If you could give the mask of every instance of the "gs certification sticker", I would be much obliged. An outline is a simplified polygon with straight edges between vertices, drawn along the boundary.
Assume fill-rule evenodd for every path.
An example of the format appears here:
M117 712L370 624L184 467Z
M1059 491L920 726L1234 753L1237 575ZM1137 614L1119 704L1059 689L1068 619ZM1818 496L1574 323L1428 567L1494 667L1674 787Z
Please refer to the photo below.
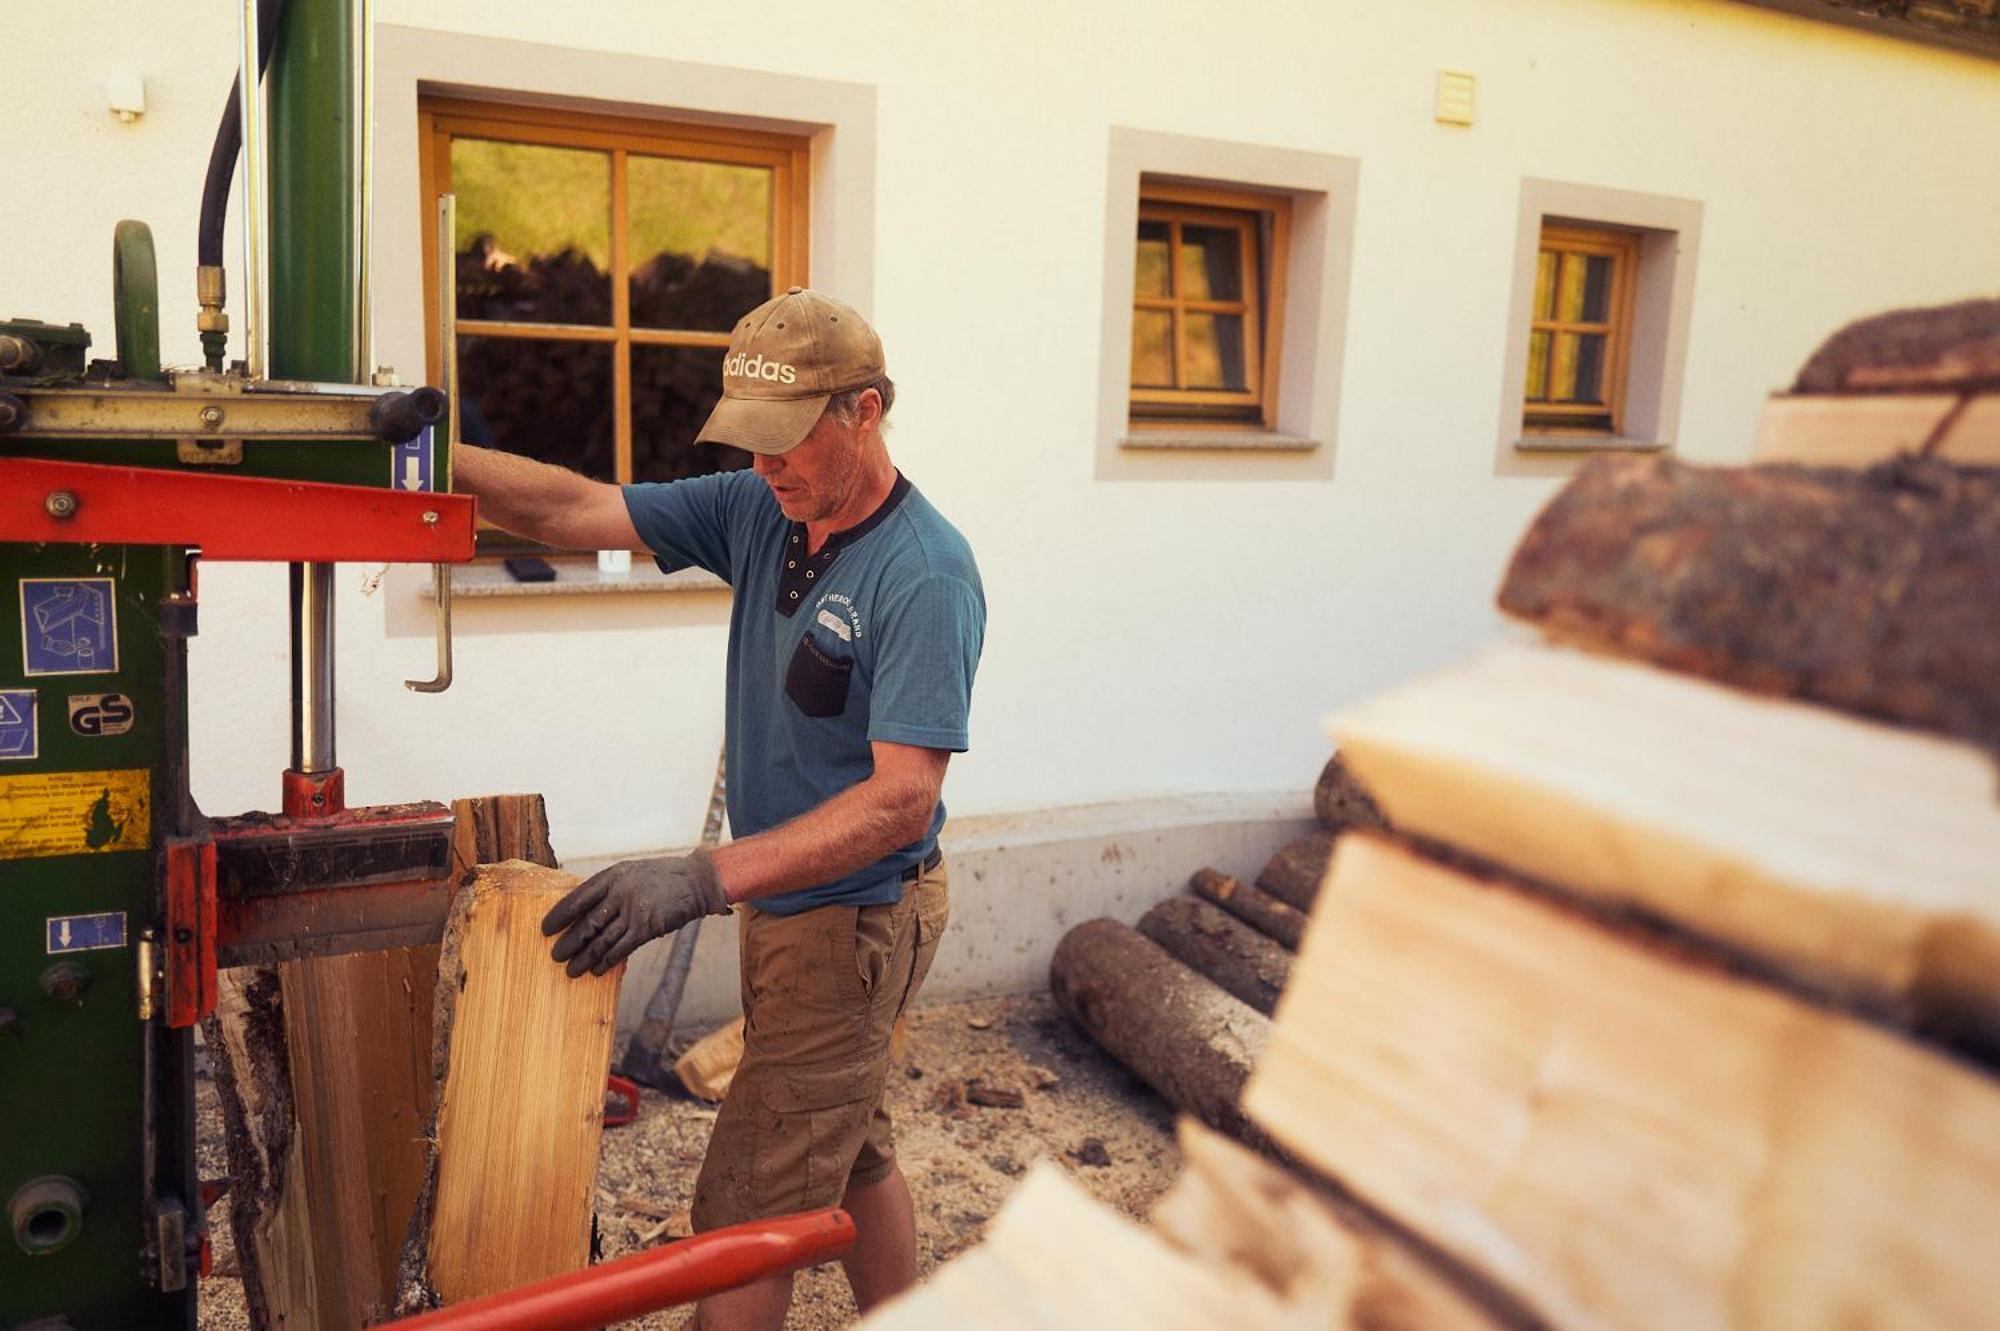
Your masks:
M131 731L134 720L133 702L127 695L115 693L68 695L68 718L72 731L86 737L117 736Z

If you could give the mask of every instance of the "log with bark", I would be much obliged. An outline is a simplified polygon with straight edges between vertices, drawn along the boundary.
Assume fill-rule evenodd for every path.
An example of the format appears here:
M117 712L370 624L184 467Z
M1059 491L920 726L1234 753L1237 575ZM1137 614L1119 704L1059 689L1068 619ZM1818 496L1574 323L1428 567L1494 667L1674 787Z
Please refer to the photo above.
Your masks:
M1344 750L1401 830L1443 840L1521 875L1614 907L1639 909L1815 994L1930 1033L1968 1051L2000 1060L2000 816L1990 764L1973 747L1799 703L1775 701L1649 667L1540 645L1499 648L1353 708L1333 720Z
M1051 987L1058 1005L1103 1048L1175 1106L1212 1127L1254 1145L1263 1139L1242 1113L1241 1091L1269 1035L1269 1019L1235 998L1131 928L1106 917L1075 926L1060 940L1051 963Z
M1160 901L1143 915L1137 925L1138 932L1251 1007L1268 1016L1273 1012L1290 973L1292 954L1284 946L1205 900L1183 896Z
M1908 459L1867 471L1701 468L1655 459L1596 459L1537 518L1517 550L1499 596L1501 608L1558 638L1765 692L1795 696L2000 748L2000 474Z
M1348 829L1383 830L1387 824L1374 798L1337 752L1325 764L1315 786L1314 805L1316 817L1326 830L1337 833Z
M1475 881L1367 834L1344 838L1293 977L1294 990L1246 1096L1246 1108L1279 1144L1494 1282L1551 1325L1634 1329L1989 1326L2000 1303L2000 1266L1992 1261L1991 1218L2000 1206L2000 1081L1879 1027L1699 962L1682 948L1598 923L1511 888Z
M427 1171L426 1127L432 1119L431 1026L438 948L430 945L223 972L217 1013L204 1026L212 1056L232 1181L229 1213L252 1331L350 1331L380 1319L391 1305L398 1259ZM484 858L529 857L553 864L542 798L533 794L486 797L455 802L454 869L462 870Z
M1292 951L1297 949L1308 918L1304 913L1262 890L1211 868L1202 868L1189 879L1189 888L1197 897L1216 904Z
M520 860L475 869L461 886L441 949L433 1047L437 1110L427 1203L414 1218L403 1256L397 1303L401 1313L477 1297L587 1266L605 1090L621 966L605 975L569 978L540 926L548 910L582 880L573 875Z
M2000 388L2000 299L1973 299L1944 306L1901 309L1857 320L1840 329L1818 348L1799 373L1791 391L1798 394L1901 393L1944 390L1961 392Z
M1301 912L1309 913L1320 888L1338 833L1331 831L1317 831L1290 843L1273 855L1256 877L1256 887Z

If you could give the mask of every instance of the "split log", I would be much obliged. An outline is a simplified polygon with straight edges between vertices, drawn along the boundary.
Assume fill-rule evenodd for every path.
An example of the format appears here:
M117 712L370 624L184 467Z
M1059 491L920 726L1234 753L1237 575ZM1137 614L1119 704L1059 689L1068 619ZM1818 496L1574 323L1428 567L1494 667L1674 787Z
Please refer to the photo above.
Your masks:
M1343 750L1401 830L1444 839L1523 877L1552 884L1612 907L1640 909L1823 998L1925 1031L1969 1051L2000 1061L2000 897L1994 890L2000 831L1992 769L1978 749L1798 703L1770 701L1685 676L1558 648L1504 647L1358 706L1333 720Z
M1241 1091L1269 1035L1269 1019L1232 996L1134 930L1114 920L1102 918L1073 927L1059 943L1051 963L1051 987L1058 1005L1110 1054L1178 1108L1213 1127L1254 1145L1263 1140L1240 1110Z
M703 1036L685 1051L673 1064L673 1070L682 1087L695 1098L717 1103L725 1097L744 1053L745 1020L741 1016Z
M1154 1209L1151 1220L1160 1233L1192 1258L1243 1270L1296 1306L1323 1289L1340 1285L1346 1316L1310 1324L1348 1327L1358 1331L1488 1331L1505 1322L1462 1292L1424 1260L1349 1205L1335 1204L1316 1184L1187 1119L1176 1125L1183 1168L1172 1189Z
M1315 786L1314 811L1321 825L1329 831L1338 832L1350 829L1383 830L1387 824L1375 800L1337 752L1325 764Z
M1308 917L1302 912L1260 889L1209 868L1203 868L1190 877L1189 888L1196 896L1216 904L1291 950L1297 950Z
M1587 465L1538 518L1516 551L1499 596L1501 608L1556 637L1768 693L1791 695L2000 747L2000 632L1994 632L1995 589L2000 589L2000 473L1908 460L1860 473L1789 468L1710 469L1651 459L1598 459Z
M1148 1229L1092 1198L1072 1178L1047 1162L1036 1165L989 1227L984 1241L860 1323L863 1331L929 1331L942 1326L997 1331L1278 1331L1304 1327L1374 1331L1422 1327L1429 1331L1493 1331L1498 1325L1376 1236L1355 1229L1297 1182L1247 1152L1182 1120L1183 1175Z
M581 879L521 860L481 867L461 886L442 946L434 1043L438 1081L434 1192L418 1252L405 1249L404 1268L419 1289L404 1288L405 1303L459 1302L587 1266L606 1081L621 967L604 976L570 979L550 954L540 920Z
M1272 857L1256 877L1255 886L1300 911L1309 913L1320 888L1338 833L1321 830L1290 843Z
M1150 908L1138 922L1137 931L1247 1005L1268 1016L1273 1012L1289 976L1292 955L1282 945L1206 901L1186 896L1167 899Z
M1861 1021L1621 936L1516 890L1482 884L1367 835L1344 838L1294 975L1294 992L1247 1094L1247 1109L1277 1142L1512 1294L1550 1325L1633 1329L1988 1326L2000 1301L2000 1266L1992 1261L1991 1218L2000 1203L2000 1082Z
M426 1126L432 1121L431 1021L438 949L434 945L304 961L223 973L218 1013L204 1026L216 1071L232 1178L230 1213L252 1331L352 1331L381 1319L391 1304L399 1253L427 1173ZM515 853L554 864L540 795L505 795L456 802L455 868Z

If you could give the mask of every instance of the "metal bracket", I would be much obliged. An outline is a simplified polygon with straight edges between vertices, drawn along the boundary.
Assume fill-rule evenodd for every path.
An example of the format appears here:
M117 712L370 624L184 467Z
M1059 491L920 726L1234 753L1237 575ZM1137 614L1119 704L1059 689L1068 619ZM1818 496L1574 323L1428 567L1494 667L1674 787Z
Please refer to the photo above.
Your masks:
M199 546L206 561L383 561L416 563L465 562L474 554L474 500L468 496L38 459L0 457L0 542Z
M178 439L197 441L280 440L330 442L400 442L384 435L382 409L386 402L436 390L249 379L205 371L187 371L168 376L167 383L9 386L27 408L22 419L6 433L9 439L51 440ZM419 421L401 441L414 437Z

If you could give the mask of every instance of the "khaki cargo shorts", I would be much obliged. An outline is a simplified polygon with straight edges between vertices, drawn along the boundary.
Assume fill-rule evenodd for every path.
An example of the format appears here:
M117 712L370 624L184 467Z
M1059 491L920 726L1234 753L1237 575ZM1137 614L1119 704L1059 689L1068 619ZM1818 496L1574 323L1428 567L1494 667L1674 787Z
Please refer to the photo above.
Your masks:
M697 1184L691 1222L697 1233L751 1220L836 1205L849 1187L871 1185L886 1177L894 1164L892 1124L883 1103L894 1023L921 987L948 919L948 866L941 862L904 887L900 903L870 906L827 906L786 917L749 909L739 911L742 1003L747 1018L744 1054L717 1117Z

